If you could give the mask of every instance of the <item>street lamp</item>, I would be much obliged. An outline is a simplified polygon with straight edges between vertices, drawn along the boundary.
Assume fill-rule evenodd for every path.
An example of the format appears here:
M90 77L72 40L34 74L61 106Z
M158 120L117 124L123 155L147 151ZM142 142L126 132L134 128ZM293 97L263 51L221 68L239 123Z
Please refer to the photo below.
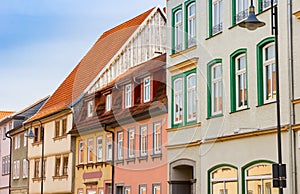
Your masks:
M279 72L279 68L278 45L278 10L277 3L275 6L273 0L271 0L271 23L272 35L274 35L275 39L275 57L276 83L276 87L277 121L277 132L278 164L273 164L272 168L273 172L273 187L278 187L279 189L279 194L283 194L283 190L286 186L286 165L282 163L282 151L281 134L280 111L280 103ZM249 15L247 19L239 24L239 26L243 28L247 28L249 30L254 30L265 25L265 23L258 20L255 15L255 12L253 4L253 0L251 0L251 4L249 8Z
M42 122L40 121L39 120L40 124L41 134L42 148L41 169L41 184L40 193L43 194L43 189L44 173L45 169L44 168L44 128L42 126ZM32 124L29 132L27 135L27 137L31 139L35 138L35 135L33 131L32 130Z

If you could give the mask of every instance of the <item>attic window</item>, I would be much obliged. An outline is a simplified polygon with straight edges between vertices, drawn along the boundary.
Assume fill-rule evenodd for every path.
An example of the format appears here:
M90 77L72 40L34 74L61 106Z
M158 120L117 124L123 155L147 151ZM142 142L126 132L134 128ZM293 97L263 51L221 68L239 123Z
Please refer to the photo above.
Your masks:
M87 110L87 116L90 117L93 115L93 108L94 104L93 101L89 101L87 107L88 105Z
M144 85L143 89L144 93L143 97L144 95L144 102L149 102L150 100L150 77L146 77L145 79L144 77L143 83L144 81L143 85L144 83L143 87Z

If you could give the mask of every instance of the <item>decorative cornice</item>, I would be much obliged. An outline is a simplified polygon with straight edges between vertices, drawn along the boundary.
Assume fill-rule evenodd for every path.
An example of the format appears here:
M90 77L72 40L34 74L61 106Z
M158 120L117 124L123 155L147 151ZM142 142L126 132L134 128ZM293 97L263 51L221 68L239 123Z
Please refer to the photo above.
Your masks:
M295 99L291 102L294 104L300 104L300 98L299 99Z
M167 145L166 148L169 149L175 149L184 148L198 146L200 145L200 140L196 140L198 141L187 143L181 144L171 145Z
M295 15L297 19L300 19L300 10L297 11L293 13L294 17Z
M300 129L300 124L295 124L297 125L292 126L292 129L295 131L299 131Z
M196 68L196 64L197 64L199 58L197 57L193 57L195 58L188 59L182 62L172 66L168 67L168 71L169 70L171 74L176 74L182 72L184 72L191 69Z

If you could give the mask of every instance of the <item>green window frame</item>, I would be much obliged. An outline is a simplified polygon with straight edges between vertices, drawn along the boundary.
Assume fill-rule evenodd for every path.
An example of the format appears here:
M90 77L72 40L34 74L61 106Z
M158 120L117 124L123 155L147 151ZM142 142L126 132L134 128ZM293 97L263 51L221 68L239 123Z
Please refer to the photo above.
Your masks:
M263 71L264 73L263 66L263 50L265 46L271 43L274 43L275 41L275 37L267 37L258 43L256 47L257 59L257 90L258 106L264 105L265 104L264 97L264 88L265 90L264 84L264 80Z
M232 182L236 182L236 186L237 192L235 193L238 193L238 169L236 166L229 164L219 164L209 169L207 174L208 194L215 194L213 191L213 183L211 182L219 183L217 182L224 184L224 188L226 188L225 184L232 183ZM225 170L232 169L237 172L235 177L220 178L222 177L217 178L214 180L213 181L212 174L216 171L220 169ZM231 193L227 191L223 193Z
M194 46L196 43L196 1L194 0L189 0L185 2L185 21L185 38L184 45L185 43L185 48L188 48ZM194 27L193 25L194 31L194 37L188 37L190 36L189 19L189 8L191 5L195 5L194 22L193 21Z
M178 127L187 125L194 124L197 122L197 115L194 120L192 120L188 121L187 113L188 105L187 86L187 80L190 75L195 74L196 78L196 95L197 93L197 79L196 68L195 68L188 71L172 76L172 109L171 107L172 114L171 112L172 118L172 127ZM181 122L175 123L175 111L174 113L175 107L175 83L178 79L181 79L182 81L182 118ZM196 112L197 114L197 110L196 108Z
M247 177L247 170L258 165L263 165L263 164L267 165L271 165L275 163L275 162L268 160L256 160L251 162L250 162L242 167L241 169L242 179L242 194L246 194L248 193L247 190L247 183L246 185ZM270 166L270 167L271 172L270 181L272 177L272 166ZM258 175L257 178L259 178Z
M271 6L271 0L258 0L258 13L260 13L270 8ZM274 0L274 4L278 3L277 2L277 0Z
M176 13L179 11L181 11L182 18L181 21L182 19L182 24L181 24L183 28L183 20L182 5L178 5L178 6L172 9L172 54L173 54L179 51L179 50L176 49L177 44L176 46L175 43L176 45L176 32L175 27ZM183 32L181 32L182 39L182 43L183 43ZM181 50L183 49L183 45L182 44L182 49Z
M247 49L243 48L237 50L230 55L230 84L231 104L231 112L235 112L238 110L240 110L248 108L249 105L248 100L248 85L247 66ZM236 60L242 56L245 56L245 83L246 93L244 97L246 98L245 101L246 105L239 107L238 108L237 102L238 98L237 83L238 80L236 79L237 69L237 62Z
M250 0L243 0L243 4L247 3L247 5L243 5L244 9L245 10L239 10L238 14L237 11L238 7L237 2L239 0L232 0L232 25L235 25L243 20L248 17L248 9L250 4Z
M208 24L209 22L209 37L211 37L217 34L222 32L223 28L222 15L222 8L223 0L216 0L218 5L218 13L219 21L216 25L214 21L215 17L213 10L213 1L215 0L209 0L208 3L208 7L209 19Z
M212 107L212 91L211 93L212 85L212 78L211 73L212 75L212 70L213 66L217 64L221 64L221 68L222 66L222 59L218 58L211 61L207 64L207 107L207 114L208 118L210 118L218 116L222 116L223 114L223 105L222 108L222 113L218 114L213 114ZM221 78L222 79L221 84L222 88L223 86L223 74ZM222 91L222 95L223 97L223 93ZM222 101L224 101L223 99Z

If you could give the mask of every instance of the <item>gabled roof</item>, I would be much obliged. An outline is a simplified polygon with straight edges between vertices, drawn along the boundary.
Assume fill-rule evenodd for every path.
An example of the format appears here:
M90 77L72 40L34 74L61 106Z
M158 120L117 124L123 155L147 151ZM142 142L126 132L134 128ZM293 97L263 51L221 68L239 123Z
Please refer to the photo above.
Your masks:
M130 20L119 25L103 33L100 37L80 62L68 76L52 95L49 99L37 114L27 121L26 123L36 120L66 109L80 98L83 93L86 89L100 72L109 62L116 54L131 36L144 21L152 12L156 8L152 8Z
M13 111L0 111L0 120L14 113Z

